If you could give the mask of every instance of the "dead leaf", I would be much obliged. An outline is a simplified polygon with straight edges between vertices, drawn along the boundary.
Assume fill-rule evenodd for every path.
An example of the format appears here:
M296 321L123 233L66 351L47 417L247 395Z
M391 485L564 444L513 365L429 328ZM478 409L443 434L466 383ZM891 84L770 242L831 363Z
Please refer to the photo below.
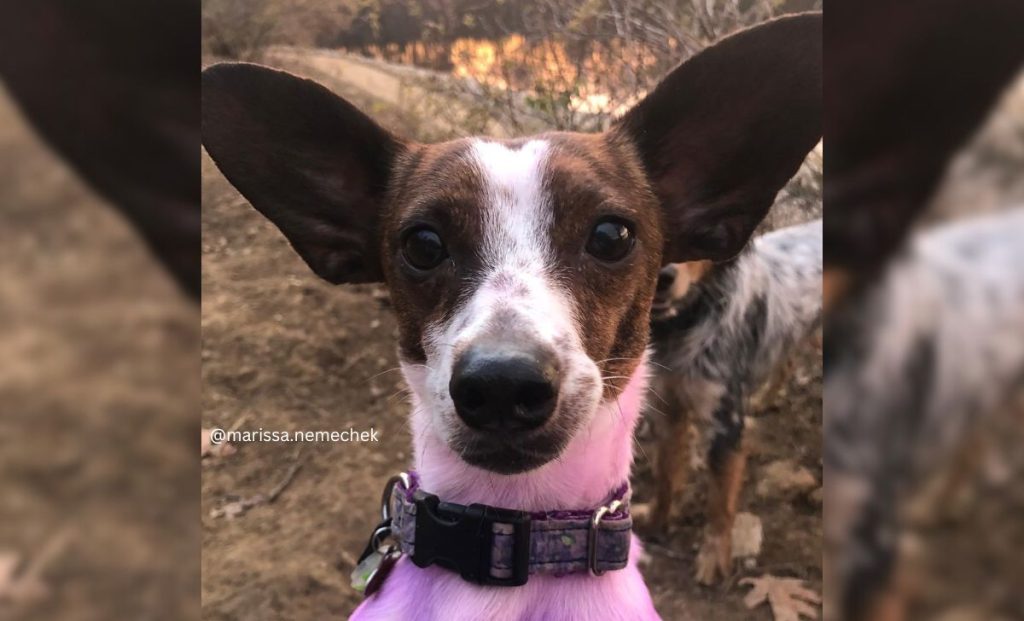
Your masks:
M20 556L16 553L8 551L2 551L0 554L0 600L4 599L4 595L9 591L15 579L15 573L20 563Z
M225 457L236 452L236 448L228 442L223 442L219 444L214 444L211 438L212 428L206 428L201 430L201 457Z
M788 497L811 492L819 485L813 473L809 470L791 460L779 460L769 464L762 469L756 489L757 494L761 497Z
M763 541L763 527L760 518L751 513L741 512L736 515L732 532L732 558L737 559L757 558L760 554Z
M221 518L234 519L243 515L251 508L267 503L267 497L261 493L256 495L229 502L218 508L211 510L210 514L212 518Z
M759 578L747 578L740 581L740 585L751 585L753 589L744 597L744 603L748 609L753 609L767 602L771 609L774 621L800 621L801 617L812 619L818 619L818 606L821 602L820 596L815 592L805 587L803 580L766 575Z
M985 607L968 605L951 609L945 611L935 618L935 621L1007 621L1005 617L999 616L992 611Z
M38 601L45 598L49 595L49 589L40 581L27 576L21 578L12 580L5 586L0 584L0 602L7 601L18 604L23 604Z
M41 600L49 595L49 590L42 580L41 575L50 562L62 553L70 538L70 531L65 529L51 537L31 562L22 567L21 556L15 552L7 551L0 552L0 603L10 602L17 604L23 604Z

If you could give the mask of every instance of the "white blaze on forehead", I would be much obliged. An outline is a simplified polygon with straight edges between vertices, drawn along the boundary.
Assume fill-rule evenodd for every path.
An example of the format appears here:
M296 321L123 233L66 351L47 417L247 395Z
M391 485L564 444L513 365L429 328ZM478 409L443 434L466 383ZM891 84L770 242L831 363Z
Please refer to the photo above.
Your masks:
M466 285L465 300L454 314L425 329L425 347L429 361L422 388L413 388L425 393L436 410L454 416L449 390L452 368L460 352L493 330L499 330L504 337L548 348L558 356L562 375L562 391L569 401L596 404L601 394L600 373L584 352L573 296L559 281L557 255L552 247L553 203L544 186L550 144L543 140L532 140L517 148L475 139L467 154L483 183L477 213L481 219L482 239L472 240L482 260L480 272ZM451 427L441 424L442 435Z
M549 146L546 140L532 140L517 148L510 148L499 143L475 140L472 149L472 155L483 179L485 194L482 209L484 236L480 253L489 269L506 267L524 269L542 269L551 255L549 245L552 218L550 202L544 191L544 172Z
M560 338L575 341L572 298L557 284L553 262L555 254L551 249L552 203L543 185L550 144L543 140L531 140L517 148L475 139L470 150L470 157L481 178L483 190L478 211L482 226L482 238L476 241L482 261L482 269L465 304L447 324L431 330L441 342L460 346L480 335L498 313L506 324L513 315L514 328L525 337L530 335L551 345Z

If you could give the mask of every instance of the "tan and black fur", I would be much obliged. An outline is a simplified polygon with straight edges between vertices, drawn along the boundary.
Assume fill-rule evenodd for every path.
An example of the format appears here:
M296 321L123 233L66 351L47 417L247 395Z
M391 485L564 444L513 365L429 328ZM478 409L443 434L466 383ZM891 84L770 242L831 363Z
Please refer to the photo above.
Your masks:
M664 413L656 466L656 495L650 513L653 527L662 527L675 516L689 466L690 424L699 425L708 444L709 484L705 538L698 558L697 577L701 583L711 583L731 570L731 533L745 471L744 418L754 401L773 392L784 377L793 348L815 332L821 318L822 224L819 220L772 232L757 239L736 257L722 263L700 262L667 266L662 271L652 321L652 345L658 410Z

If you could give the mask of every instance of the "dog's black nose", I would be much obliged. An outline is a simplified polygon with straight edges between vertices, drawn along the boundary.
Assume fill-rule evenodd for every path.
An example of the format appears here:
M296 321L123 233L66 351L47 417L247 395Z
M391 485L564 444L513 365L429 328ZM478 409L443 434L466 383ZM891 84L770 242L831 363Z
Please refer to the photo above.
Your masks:
M659 273L656 286L656 292L661 293L665 292L671 287L677 276L677 269L675 265L669 264L662 268Z
M469 347L457 360L452 373L449 388L457 413L469 427L484 431L524 431L540 427L553 413L557 400L559 385L559 373L557 359L553 351L540 348L529 348L511 344L480 344Z

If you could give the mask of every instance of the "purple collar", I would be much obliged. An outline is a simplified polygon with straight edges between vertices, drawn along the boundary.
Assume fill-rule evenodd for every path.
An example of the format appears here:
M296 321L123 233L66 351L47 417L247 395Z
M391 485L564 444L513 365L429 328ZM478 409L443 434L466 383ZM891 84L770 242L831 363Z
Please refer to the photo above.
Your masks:
M419 568L435 564L458 573L467 581L485 585L514 586L525 584L531 574L562 575L587 572L597 575L626 567L630 550L632 521L628 508L630 489L628 483L624 483L611 493L603 505L595 509L530 512L511 510L479 504L465 505L443 502L436 496L420 489L416 473L404 474L391 479L385 490L382 527L389 528L401 554L407 555Z

